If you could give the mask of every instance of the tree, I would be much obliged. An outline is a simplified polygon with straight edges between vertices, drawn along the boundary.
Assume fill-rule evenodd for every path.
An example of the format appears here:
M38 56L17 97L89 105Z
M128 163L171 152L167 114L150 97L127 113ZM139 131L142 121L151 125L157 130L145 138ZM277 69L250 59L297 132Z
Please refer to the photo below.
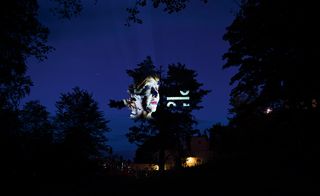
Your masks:
M174 111L181 112L186 112L190 113L195 110L198 110L202 108L201 104L202 98L210 92L209 90L205 90L201 88L204 84L197 82L197 75L196 71L187 68L186 65L179 63L175 64L168 65L168 69L167 76L163 80L163 94L167 96L187 96L191 98L188 101L189 106L185 106L182 102L182 104L177 104L174 108L173 106ZM163 97L165 101L166 97Z
M0 104L1 110L8 108L17 108L20 99L28 94L32 83L29 77L25 76L26 70L27 69L26 62L26 58L33 56L40 60L45 59L48 52L51 48L46 45L48 33L48 29L41 24L37 19L38 5L36 1L24 1L11 1L6 4L1 6L0 23L1 21L0 40L1 44L0 51Z
M83 6L81 0L50 0L54 2L55 2L55 6L52 7L51 10L53 13L59 16L59 18L64 19L69 19L69 20L73 17L79 16L83 9ZM96 3L97 0L95 0Z
M3 159L0 166L3 171L4 175L8 174L13 176L19 173L15 171L20 167L17 165L21 160L23 153L19 133L20 127L18 106L21 99L25 97L29 93L32 83L30 78L26 74L26 59L29 57L34 57L42 60L50 49L46 44L47 41L48 29L41 25L37 19L38 6L36 1L29 1L25 0L19 1L14 0L3 4L0 9L0 68L0 149Z
M313 32L309 32L310 38L303 36L306 30L305 23L307 19L305 14L307 10L297 2L285 1L249 0L243 2L240 10L232 24L227 29L224 39L230 43L230 47L228 52L223 56L227 61L223 68L236 67L240 68L238 73L233 76L231 80L231 84L236 84L231 93L231 103L233 106L232 112L236 115L235 118L240 117L242 113L245 117L247 111L261 116L268 107L274 110L289 108L292 110L305 108L312 109L312 102L319 102L320 95L319 86L314 84L320 83L319 78L314 71L314 64L306 61L308 59L315 59L315 52L313 48L304 46L309 39L315 39Z
M186 7L189 2L189 0L149 0L151 1L145 0L136 0L134 6L126 9L129 15L127 19L127 21L126 26L130 26L131 23L135 23L142 24L143 20L139 17L140 9L143 7L147 6L148 3L152 4L153 8L158 8L162 6L164 6L163 11L169 14L176 13L181 11L186 8ZM199 0L207 4L208 0L207 0Z
M25 103L23 108L20 112L20 119L23 124L22 125L22 131L25 132L32 134L36 138L46 138L44 142L52 142L53 132L51 123L49 119L49 113L46 109L45 106L41 105L39 101L30 101Z
M27 69L27 59L32 57L40 61L45 60L48 54L53 48L47 45L49 31L38 19L38 14L39 8L37 0L12 0L1 5L0 12L0 77L0 153L3 158L0 167L4 177L8 175L11 176L21 175L21 172L16 171L21 167L25 154L24 143L33 136L29 135L27 140L25 130L34 131L44 125L39 125L46 120L40 118L39 114L33 117L29 116L33 111L37 110L42 111L41 107L37 108L37 104L33 103L27 106L26 110L21 111L21 115L19 110L20 100L29 94L32 83L31 78L26 75ZM21 122L21 118L32 118L40 122ZM61 1L58 7L62 5L69 6ZM45 118L45 112L40 114Z
M278 175L277 172L286 168L293 168L297 171L308 171L303 175L313 175L319 163L314 161L320 149L318 143L315 138L319 137L319 125L316 121L320 116L318 103L320 98L319 76L315 71L316 51L315 47L307 47L305 43L318 43L318 36L311 26L306 27L306 21L310 24L315 24L312 14L317 13L312 10L312 4L304 4L300 2L267 0L246 0L242 2L241 7L233 22L227 29L224 39L230 43L230 48L224 55L226 63L223 68L238 67L238 72L231 78L231 84L235 85L231 93L232 117L230 123L236 132L240 132L238 139L246 153L255 161L260 159L263 166L267 166L265 171ZM291 171L286 171L288 176L292 175Z
M159 111L157 121L155 124L159 129L159 135L162 140L165 140L161 143L168 146L162 147L174 151L176 155L175 158L176 166L181 166L182 157L185 157L189 149L189 145L188 145L191 136L198 132L193 127L197 122L197 118L191 113L202 108L200 105L204 96L208 94L211 91L202 89L203 84L199 83L196 78L197 74L194 70L188 69L185 64L178 63L169 65L166 77L163 80L161 91L163 104L164 108ZM167 97L187 97L191 98L190 99L181 103L176 102L174 107L167 101Z
M150 139L157 134L157 130L152 129L151 126L150 121L146 119L136 119L134 120L138 125L129 128L129 132L127 135L129 142L137 144L140 148L146 141ZM156 68L150 56L147 56L145 60L144 59L142 63L139 63L135 69L126 71L128 75L132 78L133 82L133 84L129 86L129 90L135 87L135 85L141 83L145 78L149 76L156 75L160 76L161 75L161 71L156 69ZM109 106L112 108L116 108L121 109L123 105L122 101L118 102L113 100L110 100ZM161 76L160 78L160 84L161 82Z
M202 108L200 105L202 98L210 91L201 89L202 84L196 80L196 72L193 70L187 69L185 65L179 63L170 65L166 76L161 76L161 67L158 71L149 56L140 64L138 64L138 68L131 70L127 70L128 75L133 78L134 82L140 81L148 75L159 74L160 76L160 87L159 91L160 95L160 102L157 110L154 114L154 118L149 120L147 119L136 119L135 122L139 124L130 128L127 135L129 142L136 143L140 149L137 155L141 157L141 153L145 152L150 153L145 149L146 145L154 153L158 153L158 159L160 170L163 170L166 159L166 153L170 152L174 154L177 165L182 165L178 163L185 154L187 150L187 139L196 132L193 127L196 121L192 113L192 111ZM182 96L181 93L185 96L191 97L188 103L177 103L174 108L168 104L167 97ZM114 105L109 105L112 107L117 107Z
M29 167L25 169L34 175L44 174L43 173L48 172L53 159L53 126L49 118L49 113L43 105L41 105L39 101L30 101L24 104L23 109L19 112L19 117L21 124L21 133L22 141L24 148L22 149L24 153L25 160L24 164L20 164Z
M226 158L226 157L239 156L239 152L241 152L244 150L240 149L246 141L247 140L241 139L243 140L239 140L239 135L242 132L238 130L234 132L233 128L227 125L223 125L220 123L216 123L211 126L213 127L206 130L209 135L210 149L212 150L214 159L215 161L219 160L220 161ZM241 153L240 156L242 155Z
M97 157L101 156L105 153L110 152L111 148L107 144L106 132L110 131L107 125L108 121L104 120L103 113L99 109L97 103L88 92L77 87L75 87L72 92L66 94L62 93L59 101L56 102L56 106L57 110L55 122L57 129L59 132L59 140L64 151L65 159L71 163L70 167L75 167L75 165L81 166L89 161L93 160Z
M37 0L13 0L2 5L0 9L0 44L1 42L0 51L0 111L3 112L8 110L17 109L20 100L29 94L32 83L30 77L26 76L27 66L26 60L32 56L41 61L46 59L48 52L53 51L52 47L47 45L49 29L42 24L38 19L38 14L39 6ZM80 0L54 0L56 4L53 10L63 18L67 18L69 19L80 14L82 7Z
M134 161L136 163L147 163L152 164L158 161L157 153L159 150L159 146L160 142L158 141L154 141L158 139L157 137L149 137L149 138L139 145L138 146L138 147L135 154ZM133 135L132 133L131 135Z

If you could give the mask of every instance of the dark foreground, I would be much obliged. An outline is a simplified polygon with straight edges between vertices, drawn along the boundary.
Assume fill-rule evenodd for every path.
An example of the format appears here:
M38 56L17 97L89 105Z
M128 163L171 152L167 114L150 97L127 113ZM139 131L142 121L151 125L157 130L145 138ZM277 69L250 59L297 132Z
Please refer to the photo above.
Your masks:
M305 195L312 194L319 194L318 173L309 166L302 163L293 163L273 165L271 162L263 164L253 161L234 161L231 160L212 163L194 168L179 169L156 174L147 178L136 178L132 176L116 175L80 175L46 178L35 177L31 178L8 179L2 182L4 186L1 190L1 195L50 195L54 196L63 195L123 195L128 193L136 195L187 195L194 194L199 195L203 194L218 195L291 195L296 193Z

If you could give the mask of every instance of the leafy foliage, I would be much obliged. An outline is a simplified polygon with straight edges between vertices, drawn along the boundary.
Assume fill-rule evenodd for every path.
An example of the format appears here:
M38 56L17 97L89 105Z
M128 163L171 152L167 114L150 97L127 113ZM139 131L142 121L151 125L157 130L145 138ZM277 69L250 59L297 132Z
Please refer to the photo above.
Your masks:
M154 65L150 56L147 56L145 60L141 63L136 66L138 67L132 70L128 70L126 71L128 75L129 76L133 79L133 83L136 84L138 84L142 82L146 77L156 75L160 75L160 71L158 70L156 70L156 68Z
M186 7L189 2L189 0L149 0L151 1L145 0L136 0L134 6L126 9L129 15L127 19L127 23L124 25L129 26L133 23L142 24L143 20L139 17L140 9L141 8L147 6L148 3L152 4L153 7L156 8L163 6L163 11L169 14L176 13L174 12L179 12L186 8ZM207 4L208 0L207 0L199 0Z
M53 161L53 127L52 123L49 118L49 113L43 105L41 105L39 101L30 101L24 104L23 109L19 112L19 117L21 124L21 131L20 135L23 146L22 151L24 155L23 165L25 172L30 172L29 175L38 175L46 173L47 168L52 165Z
M76 86L71 93L62 94L60 100L56 104L57 109L56 120L56 124L57 128L60 132L60 139L62 143L65 147L70 156L73 156L77 159L89 159L95 156L100 156L102 152L107 152L111 149L106 145L107 140L105 133L109 131L107 124L108 121L105 120L101 111L99 111L97 102L93 100L92 95Z
M306 47L305 43L310 41L316 38L314 33L311 31L308 37L303 36L307 30L304 23L308 19L313 20L305 15L306 7L300 6L299 2L286 1L260 0L248 0L242 2L241 8L234 21L227 29L224 39L230 43L230 47L228 52L223 56L227 61L223 68L234 67L238 67L239 72L232 77L231 82L235 86L231 93L231 103L233 107L231 111L236 117L245 116L249 113L262 116L266 108L273 108L273 111L287 109L311 109L313 100L319 101L320 96L319 81L318 75L314 70L314 64L306 61L308 60L315 59L315 50L311 47Z
M73 17L79 16L83 9L83 5L81 1L82 0L50 0L56 3L56 6L52 8L51 7L51 11L59 16L60 18L65 19L70 19Z
M39 101L30 101L26 103L25 104L23 108L20 112L20 119L23 123L21 128L23 132L27 133L32 135L39 140L43 140L43 142L47 142L51 143L53 138L53 127L49 119L49 113L46 109L45 106L41 105Z
M158 159L161 169L161 162L163 165L165 160L164 151L170 151L177 155L176 159L179 161L187 150L187 146L186 143L189 137L198 132L192 128L196 121L191 111L201 109L200 103L202 99L210 91L201 89L202 84L198 82L196 78L197 74L194 70L187 69L186 66L180 63L169 65L166 76L162 76L162 67L157 70L149 56L141 63L134 70L127 70L127 74L134 79L132 80L138 83L148 76L157 74L160 75L160 85L159 92L161 96L157 111L154 114L153 119L137 119L135 120L138 125L131 127L127 135L129 142L136 143L139 147L137 153L137 161L142 161L143 153L147 153L146 156L152 152L154 156L157 152L159 156ZM190 92L188 95L191 99L189 107L178 106L174 108L167 108L166 97L169 96L180 96L180 90Z
M230 102L232 106L230 112L234 115L231 119L229 130L222 134L223 142L228 144L228 153L238 156L237 160L245 160L245 165L254 162L255 168L248 170L253 174L262 168L266 168L265 172L261 173L262 177L271 179L277 176L288 179L312 178L319 174L317 157L320 149L318 143L314 138L319 138L319 124L316 119L320 117L319 103L320 97L319 74L315 72L317 59L316 54L318 49L309 46L305 43L318 43L319 39L318 32L311 26L316 24L315 19L315 11L312 4L286 0L282 1L270 0L243 0L240 10L232 24L228 27L224 39L230 43L230 47L224 57L227 61L223 68L238 67L238 72L231 78L231 84L235 85L231 93Z
M24 97L29 93L32 83L30 78L25 75L27 69L26 60L29 57L33 56L40 60L44 60L47 54L52 48L46 45L48 34L49 33L48 29L41 24L37 19L38 11L38 6L37 1L31 1L23 0L21 1L13 0L1 6L0 11L0 41L1 43L0 50L0 105L1 109L7 108L17 108L20 99Z

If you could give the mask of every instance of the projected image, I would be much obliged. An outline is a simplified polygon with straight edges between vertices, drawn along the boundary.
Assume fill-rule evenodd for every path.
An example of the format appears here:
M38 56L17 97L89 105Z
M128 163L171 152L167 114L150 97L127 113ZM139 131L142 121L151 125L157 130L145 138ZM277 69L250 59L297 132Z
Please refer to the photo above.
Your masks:
M167 103L167 107L176 107L177 105L176 101L183 101L182 106L184 107L188 107L191 105L188 102L190 99L189 95L188 97L189 91L189 90L184 91L180 90L179 93L180 91L181 96L175 97L168 97L166 98L168 102Z
M154 114L157 110L159 111L160 103L159 105L160 97L159 90L160 80L159 73L146 69L142 69L139 71L133 72L129 72L131 77L133 77L133 83L130 84L127 91L129 97L118 100L111 99L109 103L109 107L120 109L126 108L130 110L129 117L133 119L150 119L157 118L161 113ZM169 81L165 76L161 82L161 89L162 94L161 103L161 109L168 111L174 112L178 112L189 111L191 107L192 91L187 83L188 81L178 75L176 77L172 77ZM180 79L182 78L182 81L176 80L175 78Z
M130 118L152 118L152 113L156 112L158 103L159 103L160 98L159 93L159 78L156 76L147 76L141 83L132 85L129 89L130 98L123 100L125 105L131 110Z

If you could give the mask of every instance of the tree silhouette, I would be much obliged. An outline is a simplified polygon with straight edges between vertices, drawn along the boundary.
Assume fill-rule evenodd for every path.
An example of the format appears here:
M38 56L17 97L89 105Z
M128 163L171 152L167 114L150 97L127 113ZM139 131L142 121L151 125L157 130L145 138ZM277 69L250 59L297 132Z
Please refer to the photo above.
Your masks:
M126 9L129 15L127 18L127 22L125 25L130 27L131 23L135 23L142 24L143 20L139 17L140 10L141 8L147 6L149 2L155 8L163 7L163 11L169 14L176 13L181 11L184 10L189 2L189 0L149 0L151 1L145 0L136 0L133 7L129 8ZM209 2L207 0L199 0L205 3Z
M48 30L39 23L37 19L37 15L38 7L36 1L18 1L14 0L2 5L0 9L0 44L1 42L0 51L0 139L0 152L4 158L0 166L4 176L8 175L13 176L18 174L17 169L21 167L17 166L23 155L20 134L19 132L20 128L19 113L18 108L20 100L28 94L32 83L30 78L26 76L26 59L29 57L35 57L40 60L44 59L46 54L50 48L46 45Z
M0 136L1 140L0 142L1 154L9 160L15 160L14 156L20 156L18 151L20 145L18 141L19 129L18 107L20 100L26 96L29 92L32 84L31 79L26 74L26 59L29 57L34 57L42 61L50 48L46 45L48 32L48 29L41 25L37 19L38 6L36 1L18 1L14 0L2 5L0 9L0 44L0 102Z
M88 92L77 87L75 87L72 92L66 94L62 93L59 101L56 102L57 111L55 121L55 125L58 131L59 140L62 146L64 159L69 162L67 167L85 169L87 163L93 160L97 157L101 157L112 149L106 144L107 140L105 133L109 131L106 120L104 119L103 114L99 109L97 103Z
M1 6L0 11L0 18L1 25L0 36L1 41L0 54L0 104L1 110L8 108L16 108L20 99L24 97L29 93L31 82L30 78L25 75L27 67L26 64L26 58L33 56L40 60L45 59L47 53L50 49L50 47L46 45L48 33L48 29L43 26L37 19L38 6L36 1L26 1L11 1L6 4Z
M24 146L23 150L25 159L24 165L29 167L24 169L29 172L33 175L43 175L49 171L50 166L52 162L53 152L53 126L49 118L49 113L43 105L41 105L39 101L30 101L24 104L24 108L20 111L19 118L21 122L21 135Z
M308 59L314 59L315 49L305 47L305 42L309 40L303 35L306 30L304 23L307 19L305 13L305 6L300 6L299 2L283 1L249 0L251 1L244 1L239 12L231 25L227 28L227 32L224 37L230 44L229 51L223 56L227 61L223 68L234 67L239 67L238 73L232 77L231 84L236 84L231 94L231 103L233 106L232 112L237 116L250 111L256 115L262 115L267 108L272 108L273 110L289 108L293 110L296 109L312 109L312 101L316 102L320 99L319 86L314 84L319 83L319 78L314 71L314 64L305 62ZM309 35L314 39L312 31Z
M41 105L39 101L29 101L24 104L23 108L20 112L20 119L23 123L22 127L21 128L23 132L27 132L34 135L37 139L37 137L42 138L46 138L44 142L51 142L53 138L53 132L51 123L49 119L49 113L46 109L45 106Z
M224 57L227 61L223 68L238 67L238 72L231 78L231 84L235 85L231 93L230 102L232 106L230 111L233 115L229 124L234 128L234 134L237 135L238 145L233 145L234 149L238 148L249 155L249 159L260 163L256 167L265 167L265 176L284 174L287 180L296 179L289 176L297 175L288 168L294 168L297 173L310 176L317 170L315 158L319 152L318 142L314 139L319 137L318 130L320 125L314 121L320 116L318 103L320 98L319 76L315 69L315 63L310 63L316 60L316 52L314 47L307 47L305 43L317 42L319 36L310 28L305 27L306 21L313 22L311 5L302 5L301 2L266 0L247 0L242 2L240 10L232 24L227 29L224 39L230 43L230 47Z
M47 45L47 41L49 33L49 29L44 26L37 18L39 9L38 1L20 0L13 0L1 6L0 11L0 41L1 43L0 52L0 106L1 112L8 109L17 109L20 100L29 94L32 83L30 77L26 76L27 66L26 60L32 56L41 61L46 59L48 54L53 48ZM81 8L81 2L77 0L54 0L57 5L53 9L64 17L69 19L73 16L79 15Z
M55 4L51 9L52 12L57 15L62 19L69 19L69 20L73 17L79 16L83 9L83 5L81 1L82 0L51 0L56 3ZM98 0L94 0L96 1Z
M154 141L158 139L157 137L148 137L148 139L145 138L146 140L138 146L138 147L135 154L134 161L136 163L150 163L150 164L158 162L157 152L159 151L159 146L160 142L158 141ZM133 135L132 133L131 135Z
M205 90L201 88L204 84L197 82L197 75L196 71L187 68L186 65L179 63L175 64L168 65L168 69L167 76L163 80L163 94L166 96L183 96L180 91L188 92L187 96L191 97L189 101L189 106L186 107L182 104L177 104L174 108L173 106L174 111L185 112L189 112L203 108L200 104L202 102L202 98L210 92L209 90ZM165 101L165 96L164 99Z
M21 166L25 163L26 158L33 160L35 158L40 159L37 153L44 152L46 148L38 143L37 142L50 144L49 128L44 131L48 131L48 136L42 130L47 126L45 109L40 107L37 103L28 103L22 111L19 110L20 101L29 94L32 83L31 78L26 75L27 69L27 58L34 58L40 61L45 60L48 54L53 48L47 45L49 31L38 19L38 14L39 8L37 0L13 0L4 4L0 8L0 80L0 153L3 157L3 161L1 161L0 166L1 172L3 177L9 176L14 178L22 174ZM65 4L61 0L59 6L63 5L70 8L71 4ZM36 115L36 110L42 113ZM72 11L72 8L67 11Z
M160 74L160 102L157 110L154 114L153 119L135 119L137 125L130 128L127 134L129 141L138 145L139 146L136 159L141 161L144 152L153 154L152 158L148 155L149 159L142 159L145 160L154 160L154 155L158 154L157 160L159 164L160 170L163 170L166 159L168 153L173 155L177 165L182 165L179 163L188 149L186 144L190 136L197 132L193 129L193 125L197 122L191 112L201 108L200 104L203 98L209 91L201 89L202 84L196 80L196 72L193 70L187 69L185 65L179 63L170 65L166 76L161 76L161 71L156 69L150 57L147 57L142 63L138 64L138 68L131 70L127 70L128 75L133 78L133 81L137 83L149 75ZM173 107L167 106L167 97L182 96L180 91L187 93L190 98L187 106L182 103L178 103ZM111 107L120 108L112 104L116 101L111 101L109 105Z
M154 122L155 126L159 128L159 136L164 149L173 151L177 155L174 157L177 167L181 166L182 157L185 157L189 149L188 140L189 142L191 136L198 132L193 127L197 122L196 117L191 113L202 108L200 105L204 96L208 94L210 91L202 89L203 84L199 83L196 79L197 75L195 71L187 68L181 63L169 65L166 77L163 80L161 90L163 108L159 112L157 117ZM169 101L165 102L167 97L180 97L184 95L180 92L188 92L187 95L191 99L186 103L176 103L174 107L168 105Z

